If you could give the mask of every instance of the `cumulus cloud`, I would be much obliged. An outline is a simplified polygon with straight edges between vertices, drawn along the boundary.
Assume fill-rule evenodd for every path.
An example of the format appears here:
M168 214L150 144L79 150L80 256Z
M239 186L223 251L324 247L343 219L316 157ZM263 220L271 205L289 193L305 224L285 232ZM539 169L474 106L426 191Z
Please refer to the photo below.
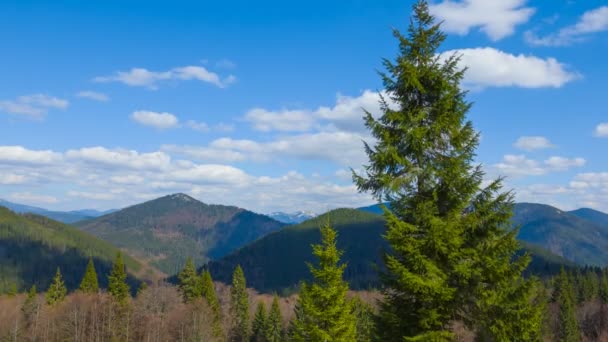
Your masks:
M488 36L492 40L496 41L511 35L515 32L515 28L519 25L527 22L534 13L534 9L529 7L525 7L527 0L465 0L459 1L445 0L439 3L430 5L429 9L431 13L444 23L442 28L447 32L465 35L469 33L471 29L478 28Z
M604 6L585 12L579 19L577 23L573 25L565 27L555 33L544 36L538 36L532 31L527 31L525 34L525 38L528 43L539 46L567 46L584 40L591 34L608 30L608 6Z
M528 151L538 150L551 148L555 146L545 137L539 136L522 136L516 141L514 145L516 148Z
M509 87L538 88L549 87L558 88L581 77L578 73L568 70L567 66L552 58L543 59L535 56L521 54L517 55L510 54L490 47L483 48L472 48L447 51L441 54L444 59L455 54L461 56L461 65L468 68L464 81L464 86L475 89L481 89L489 87Z
M224 78L214 72L210 71L204 67L200 66L185 66L171 69L167 71L151 71L144 68L133 68L128 71L119 71L112 75L96 77L92 80L98 83L119 82L131 86L145 87L151 89L158 89L160 82L194 80L214 85L220 88L224 88L236 81L235 75L229 75Z
M105 102L109 101L109 97L105 94L99 92L91 91L81 91L76 94L77 97L82 98L88 99L101 102Z
M34 165L51 164L61 159L61 154L48 150L31 150L21 146L0 146L0 163L16 165L25 164Z
M530 159L523 155L505 155L500 163L494 164L493 168L497 170L499 174L512 177L533 176L538 176L547 174L553 172L566 171L572 168L576 168L584 166L586 164L586 160L582 158L567 158L556 156L551 157L541 162L536 160Z
M11 173L0 173L0 185L13 185L24 184L28 182L29 180L27 176L19 174Z
M373 116L377 117L381 114L379 102L381 94L370 90L365 90L358 96L347 96L339 94L337 95L335 104L331 106L321 106L316 109L299 109L295 110L289 109L273 110L269 110L261 108L255 108L247 112L244 119L252 124L253 128L257 130L267 132L271 131L288 132L306 132L314 129L327 131L330 130L336 131L361 132L366 131L363 119L366 111L371 112Z
M608 137L608 123L601 123L597 125L595 131L595 136L600 137Z
M257 211L308 209L320 212L342 206L361 206L371 202L369 195L358 193L352 183L340 184L333 174L323 176L315 172L309 177L293 170L278 176L253 175L240 168L222 163L196 162L189 160L171 158L165 151L144 152L100 147L90 147L58 152L50 151L55 157L50 164L27 164L11 165L0 162L1 186L17 187L10 199L19 202L37 204L57 204L69 208L96 207L121 207L174 192L186 192L208 203L237 205ZM242 140L223 140L216 143L215 148L238 148L243 151L254 151L261 146ZM38 184L53 184L54 189L66 189L63 193L46 188L40 188ZM310 157L306 151L300 151L302 159ZM25 149L26 153L32 155L35 151ZM258 153L266 153L263 146ZM52 194L44 193L51 190Z
M209 125L203 122L199 122L192 120L190 120L186 122L186 126L192 129L193 130L201 132L206 132L210 131Z
M164 112L142 111L136 111L130 116L133 120L143 125L148 126L154 127L158 129L163 129L174 128L179 125L179 121L177 117L170 113Z
M170 156L162 152L140 153L134 150L114 149L114 150L99 146L95 147L83 148L75 150L68 150L64 155L69 159L73 161L97 166L124 169L156 170L160 170L168 168L171 162Z
M10 114L30 116L36 118L40 118L47 114L50 109L65 109L69 106L69 102L66 100L44 94L35 94L31 95L20 96L13 100L0 100L0 110Z
M56 197L45 195L36 194L29 192L19 192L17 193L13 193L8 196L11 200L22 203L35 204L54 204L60 202Z
M371 141L371 138L350 132L335 131L329 132L306 133L283 137L267 142L258 142L253 140L224 138L214 140L207 146L186 146L164 145L161 150L180 154L203 161L211 161L232 162L250 160L260 162L287 158L303 160L324 160L347 166L358 167L367 159L363 149L363 140Z

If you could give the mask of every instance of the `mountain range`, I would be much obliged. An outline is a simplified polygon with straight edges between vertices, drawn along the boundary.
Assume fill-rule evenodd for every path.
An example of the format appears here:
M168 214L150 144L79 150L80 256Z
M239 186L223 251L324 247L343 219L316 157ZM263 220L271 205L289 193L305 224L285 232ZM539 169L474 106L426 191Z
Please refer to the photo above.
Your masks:
M156 268L168 275L174 274L179 271L188 257L192 257L196 265L201 265L211 259L217 259L267 234L278 230L286 225L267 216L254 213L244 209L232 206L214 205L205 204L187 195L181 193L166 196L127 208L89 220L77 222L76 226L85 231L105 240L126 251L139 260Z
M274 212L269 214L268 216L280 222L288 224L298 224L313 218L317 216L315 213L307 211L298 211L290 213L280 212Z
M285 222L237 207L206 204L184 194L174 194L107 213L92 211L69 211L87 218L72 224L81 230L35 214L20 214L4 209L1 215L11 228L0 230L4 237L0 250L0 254L9 251L21 258L11 257L13 268L0 262L0 279L21 279L24 285L34 279L29 271L21 274L14 267L35 268L37 264L54 264L66 266L68 260L76 260L75 265L82 265L89 253L90 245L103 245L106 252L98 259L107 261L119 248L129 255L132 264L129 268L142 279L154 279L175 274L179 271L188 257L192 257L198 267L207 263L216 278L228 282L236 264L242 265L250 284L261 291L280 291L295 287L302 280L310 279L306 262L313 261L310 245L319 241L319 225L329 222L339 231L338 244L345 251L344 260L348 265L345 276L353 288L363 289L375 286L382 254L388 247L382 237L385 227L379 204L357 209L339 209L303 220L312 213L299 212L292 215L281 214L271 215ZM552 273L562 266L583 265L608 266L608 214L585 208L567 212L544 204L520 203L514 206L513 226L519 229L518 237L524 249L534 255L529 273ZM44 214L58 212L10 203L15 211L25 212L35 210ZM58 246L69 246L75 251L66 259ZM76 239L80 243L65 244L70 238ZM15 231L21 229L23 234L14 239ZM31 257L23 258L28 249L32 249ZM49 226L62 228L49 233ZM5 227L1 218L0 227Z
M92 209L88 209L69 211L52 211L38 207L19 204L0 199L0 206L5 207L17 213L29 213L41 215L64 223L72 223L91 218L97 217L116 211L116 210L99 211Z
M101 286L105 286L112 262L119 250L109 243L79 230L73 227L46 217L34 214L18 214L4 207L0 207L0 293L6 292L10 285L22 290L27 289L32 285L36 285L40 289L47 288L58 267L60 268L67 287L71 289L77 288L86 267L89 257L93 259L95 264ZM126 254L124 260L129 272L141 278L146 278L146 270L143 265ZM136 284L135 276L130 276L130 283Z
M382 236L385 231L385 221L383 216L364 210L352 209L337 209L297 225L289 226L277 232L270 234L219 260L213 261L208 265L215 279L229 283L233 269L239 264L243 269L249 286L263 292L289 291L297 286L301 280L307 281L311 279L307 264L315 261L312 255L311 244L320 243L320 226L329 222L338 233L337 244L344 252L342 259L346 266L344 277L352 289L366 289L378 286L378 275L383 265L382 254L390 248ZM524 242L522 252L531 253L532 260L527 273L538 274L552 274L558 272L562 266L573 266L573 263L536 245Z

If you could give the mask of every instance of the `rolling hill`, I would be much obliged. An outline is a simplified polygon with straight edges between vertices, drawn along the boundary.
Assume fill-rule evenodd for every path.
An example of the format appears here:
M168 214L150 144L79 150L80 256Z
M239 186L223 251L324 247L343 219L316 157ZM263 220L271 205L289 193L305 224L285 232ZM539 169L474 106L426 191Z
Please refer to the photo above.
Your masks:
M382 237L385 230L385 222L383 216L356 209L337 209L315 218L268 235L217 261L212 261L208 266L216 280L230 282L232 272L237 265L241 265L245 273L248 285L262 292L284 291L296 287L300 281L312 279L305 263L314 261L311 251L311 244L320 242L319 227L329 220L338 233L338 247L344 250L343 261L347 262L344 277L353 289L366 289L378 286L378 271L382 266L382 253L389 247ZM528 269L528 273L541 274L551 274L559 271L562 265L568 266L573 264L562 258L531 244L524 244L524 249L532 254L532 262Z
M592 220L581 217L589 217L588 210L577 211L573 213L560 210L554 207L542 204L518 203L515 207L513 221L516 226L520 226L519 239L534 244L574 262L580 265L608 266L608 225L601 224L601 220ZM602 213L594 211L594 216L600 217Z
M0 199L0 205L9 209L17 213L30 213L43 216L65 223L73 223L87 219L98 217L113 211L114 210L104 211L100 211L89 209L70 211L52 211L42 208L20 204L7 201Z
M93 219L77 223L79 228L103 239L128 252L138 259L146 262L167 274L174 274L181 269L186 258L192 257L198 266L211 259L217 259L269 233L279 230L284 224L270 218L234 206L208 205L184 194L173 194L130 207Z
M68 225L55 221L43 216L32 214L18 214L4 207L0 207L0 293L6 292L8 288L16 284L19 290L25 290L35 283L39 289L46 289L55 273L57 266L61 269L67 287L72 290L78 286L85 269L89 256L94 259L101 287L106 286L111 264L119 250L108 243ZM129 271L136 273L144 271L142 265L131 257L125 255L125 262ZM130 276L130 283L137 284L135 278Z

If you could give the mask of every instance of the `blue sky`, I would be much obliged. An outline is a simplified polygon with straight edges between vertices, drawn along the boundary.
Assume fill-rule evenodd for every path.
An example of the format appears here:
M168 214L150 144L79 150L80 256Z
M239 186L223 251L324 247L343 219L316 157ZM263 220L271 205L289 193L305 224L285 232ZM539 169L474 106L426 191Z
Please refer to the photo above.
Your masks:
M307 210L319 212L336 207L371 204L370 196L358 193L350 181L349 166L358 169L365 161L360 141L370 139L361 122L362 107L377 113L377 98L382 86L376 71L381 70L381 59L395 57L397 47L390 28L406 29L413 1L311 1L301 2L273 1L252 2L150 1L1 1L0 6L0 40L3 45L0 74L0 198L53 209L118 208L174 192L185 192L207 203L232 204L261 212ZM608 211L608 162L604 156L608 140L608 116L605 107L605 81L608 69L602 58L608 49L608 1L490 0L434 1L430 7L449 36L441 52L459 52L469 70L465 82L474 105L469 117L483 136L478 157L489 177L507 176L507 186L516 190L518 200L548 203L566 209L586 206Z

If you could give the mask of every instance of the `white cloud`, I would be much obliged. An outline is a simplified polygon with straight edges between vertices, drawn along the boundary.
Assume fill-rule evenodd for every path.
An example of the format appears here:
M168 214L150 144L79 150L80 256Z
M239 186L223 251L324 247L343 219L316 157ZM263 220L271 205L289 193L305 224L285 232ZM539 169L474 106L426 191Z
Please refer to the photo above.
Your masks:
M511 87L534 88L551 87L558 88L569 82L580 78L579 74L569 71L565 65L552 58L543 59L538 57L521 54L516 56L490 47L476 48L453 50L442 53L443 59L455 54L461 56L461 66L468 67L463 84L474 89L482 89L488 87Z
M245 184L253 178L248 175L242 170L228 165L210 164L205 165L196 165L189 168L179 169L173 171L168 174L168 178L180 181L189 182L195 184L230 184L234 185Z
M112 193L94 193L90 192L74 191L68 191L68 196L86 199L107 201L116 199L116 195Z
M200 66L185 66L171 69L167 71L150 71L144 68L133 68L128 71L117 71L114 75L97 77L92 81L100 83L115 82L119 82L131 86L137 86L146 87L150 89L157 89L160 82L174 80L195 80L215 85L221 89L235 82L237 78L233 75L229 75L223 79L216 73L210 71L204 67Z
M13 173L0 173L0 185L15 185L28 183L29 179L27 176Z
M502 162L493 165L493 168L497 170L499 174L512 177L533 176L538 176L547 174L553 172L557 172L566 171L572 168L576 168L584 166L586 164L586 160L582 158L567 158L556 156L550 157L542 162L530 159L523 155L505 155Z
M274 112L259 108L254 108L246 113L245 120L252 122L254 128L257 130L266 132L271 131L281 131L302 132L310 130L313 126L316 120L311 112L296 110L283 110Z
M369 90L365 90L358 96L354 97L338 94L334 106L321 106L314 110L308 109L303 109L295 110L285 109L274 111L261 108L255 108L247 112L245 116L245 120L251 123L254 129L266 132L270 131L291 132L306 132L315 129L321 129L327 131L331 131L366 132L363 118L366 110L376 117L380 116L381 112L379 103L380 99L380 94Z
M11 164L34 164L32 165L51 164L61 159L61 154L48 150L31 150L27 149L22 146L0 146L0 163Z
M160 170L168 168L171 162L170 156L162 152L139 153L133 150L125 150L121 149L111 150L104 147L90 147L76 150L69 150L65 153L66 157L74 161L113 168L119 168L147 170Z
M18 193L13 193L8 196L10 199L20 203L31 204L54 204L60 202L56 197L45 195L36 194L29 192L20 192Z
M446 31L462 35L468 34L471 29L478 28L493 40L496 41L511 35L515 32L516 26L527 22L534 13L534 9L529 7L525 7L527 0L467 0L457 1L445 0L440 3L429 6L430 12L440 20L443 21L442 29Z
M44 94L35 94L31 95L20 96L15 100L0 100L0 110L12 114L30 116L30 117L39 118L47 114L50 109L65 109L69 106L69 102L66 100Z
M137 175L130 174L132 175L124 175L114 176L109 179L114 183L119 184L130 184L130 185L143 183L145 179L141 176Z
M162 113L150 111L145 111L136 111L130 116L133 120L143 125L148 126L154 127L160 129L165 129L177 127L179 125L179 121L177 117L171 113L163 112Z
M539 136L522 136L515 142L514 146L517 148L528 151L538 150L551 148L555 146L545 137Z
M358 167L367 159L363 149L363 140L372 141L370 137L363 136L355 133L339 131L327 132L307 133L283 137L267 142L260 142L244 139L239 140L228 138L221 138L213 141L207 146L185 146L167 145L160 148L164 151L180 154L203 161L211 161L232 162L248 160L259 161L283 160L289 158L301 160L323 160L333 162L343 166Z
M597 125L595 131L595 136L600 137L608 137L608 123L601 123Z
M551 170L559 171L563 171L567 170L571 168L580 167L584 166L586 164L586 160L582 158L572 158L572 159L561 157L553 156L544 161L544 164Z
M210 130L209 125L203 122L199 122L192 120L190 120L186 122L186 126L187 126L193 130L201 132L209 132Z
M101 102L105 102L109 101L109 97L105 94L99 92L89 91L81 91L76 94L77 98L78 97L92 100Z
M581 16L576 24L569 26L563 28L556 33L541 37L537 36L533 31L527 31L525 34L526 41L532 45L543 46L565 46L580 42L587 38L588 35L594 33L608 30L608 6L603 6L586 12Z

